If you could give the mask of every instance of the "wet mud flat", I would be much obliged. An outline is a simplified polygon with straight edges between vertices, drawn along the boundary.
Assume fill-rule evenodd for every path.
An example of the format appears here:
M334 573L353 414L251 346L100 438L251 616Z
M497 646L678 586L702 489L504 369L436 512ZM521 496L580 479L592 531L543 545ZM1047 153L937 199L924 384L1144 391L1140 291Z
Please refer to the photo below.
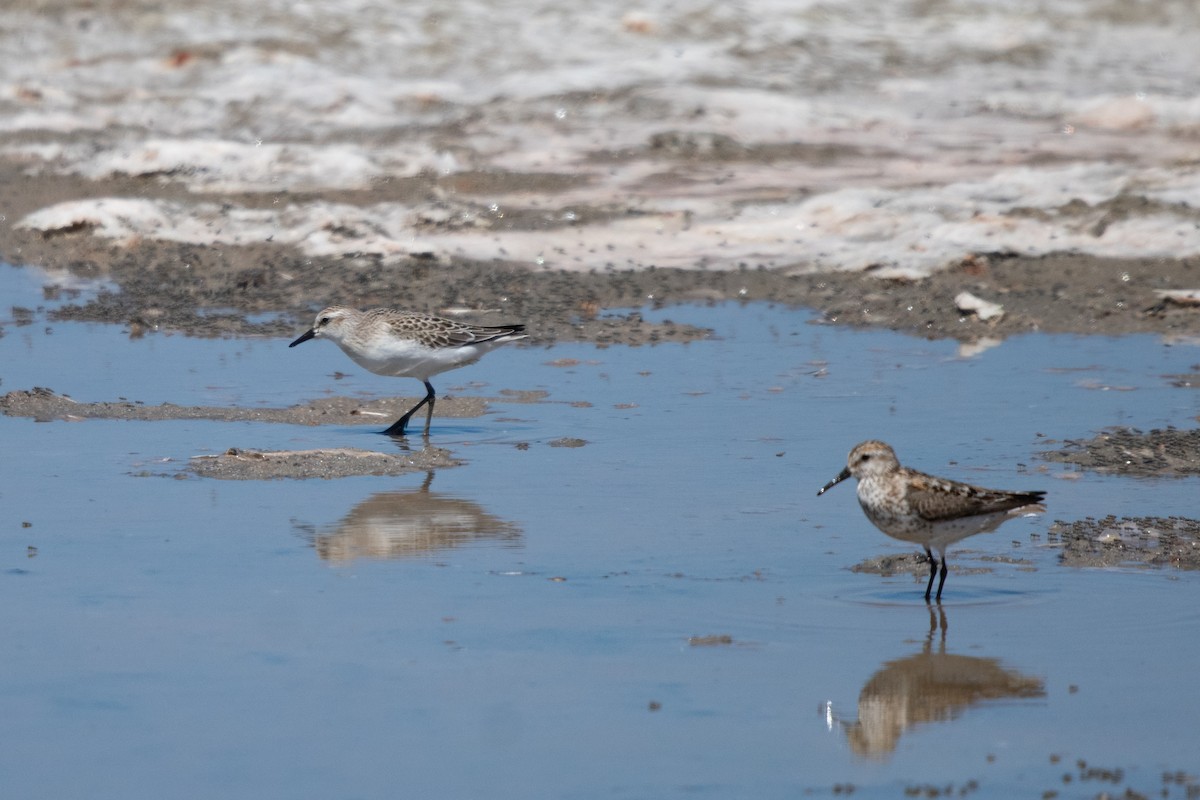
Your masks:
M77 421L91 419L150 421L198 419L229 422L243 421L306 425L377 425L384 428L418 402L420 397L367 400L348 397L328 397L285 408L250 408L234 406L186 406L167 403L152 405L128 400L93 402L80 402L45 387L36 387L30 390L13 390L0 397L0 412L8 416L33 418L39 421ZM480 417L486 412L488 402L485 398L448 396L437 400L437 415L455 418Z
M1100 519L1088 518L1072 521L1057 520L1047 529L1048 540L1062 545L1061 563L1066 566L1099 568L1123 566L1162 567L1190 570L1200 569L1200 520L1182 517L1120 517L1108 515ZM1090 440L1067 442L1062 449L1038 453L1039 457L1051 462L1074 464L1083 469L1135 478L1186 478L1200 475L1200 429L1183 430L1170 428L1142 431L1130 428L1106 430Z
M1130 428L1106 430L1089 440L1067 442L1061 449L1038 454L1047 461L1076 464L1082 468L1112 474L1125 474L1139 477L1200 475L1200 429L1185 430L1170 428L1142 431Z
M282 478L305 479L312 478L331 479L355 475L392 476L451 467L461 464L447 449L428 447L394 454L354 448L334 448L280 451L245 450L232 448L222 454L195 456L189 460L187 471L199 477L229 480L257 480ZM175 473L174 477L184 477L187 473Z
M0 414L46 422L83 422L100 419L145 422L176 420L206 420L222 422L252 422L314 426L348 426L371 425L382 429L418 402L420 397L369 399L349 397L327 397L285 408L226 406L191 406L168 403L150 404L130 400L81 402L42 386L27 390L13 390L0 396ZM414 435L392 439L396 446L395 454L357 448L335 448L267 451L237 446L218 454L193 456L181 471L142 471L137 476L198 477L239 480L334 478L369 475L399 475L457 466L463 462L446 449L430 446L425 438ZM489 398L445 396L437 401L437 417L459 419L480 417L488 412ZM546 392L505 390L501 397L489 399L509 403L534 403L544 401ZM583 448L588 442L576 437L562 437L546 442L549 447Z
M195 420L261 422L310 426L325 425L373 425L383 428L420 399L394 398L367 400L345 397L322 398L287 408L249 408L234 406L187 406L168 403L152 405L135 401L79 402L42 386L29 390L14 390L0 396L0 414L46 422L84 422L98 419L149 422L172 420ZM457 466L463 463L446 449L417 444L418 438L396 440L397 450L393 453L347 447L270 451L235 446L219 454L194 456L178 470L138 471L136 476L185 478L194 476L228 480L310 479L327 479L369 475L401 475ZM476 397L446 397L438 400L437 415L454 418L480 417L486 412L488 400Z
M1048 531L1049 540L1062 543L1061 564L1073 567L1151 567L1196 570L1200 569L1200 520L1178 517L1117 517L1111 515L1101 519L1087 519L1071 522L1055 521Z
M1100 519L1092 518L1070 521L1055 520L1046 526L1045 543L1060 550L1059 565L1077 568L1163 568L1185 570L1200 570L1200 520L1183 517L1120 517L1110 515ZM929 563L923 553L915 551L910 553L888 554L866 559L849 567L850 572L880 575L885 578L904 574L913 575L914 585L923 586L930 572ZM968 549L952 550L948 553L950 575L962 576L995 572L1001 563L1005 568L1031 571L1038 569L1034 560L1014 555L988 555Z
M849 567L852 573L876 574L886 578L901 574L914 575L914 583L923 586L930 573L929 561L922 552L915 551L910 553L890 554L866 559ZM994 572L996 568L987 564L1004 564L1019 569L1034 569L1032 560L1006 555L986 555L969 549L951 550L948 554L948 570L951 575L974 575Z
M142 238L119 242L95 235L89 225L43 233L14 225L24 213L65 198L116 195L170 198L184 190L156 177L98 180L29 174L0 161L0 201L10 210L0 228L0 259L17 265L30 264L82 278L109 281L112 288L55 309L51 318L122 324L136 334L173 329L193 335L294 335L320 307L334 302L355 306L392 305L438 313L467 311L482 324L517 320L527 323L532 343L564 341L634 344L695 340L711 332L669 321L647 324L635 308L699 302L766 301L817 310L821 323L891 329L923 337L971 341L1037 331L1104 334L1149 333L1187 337L1200 336L1200 307L1184 290L1200 288L1200 261L1193 259L1116 259L1063 253L1028 258L1003 252L974 254L920 279L873 271L830 271L800 262L784 270L747 260L738 269L612 268L599 253L593 266L572 270L543 268L498 256L488 261L413 253L398 258L369 253L332 257L312 256L286 244L204 246ZM426 202L437 190L435 178L359 191L361 203L393 201L398 190L409 200ZM496 175L497 190L516 192L536 181L536 175ZM564 223L517 218L504 223L530 230L557 229ZM982 302L985 311L962 299L964 293Z

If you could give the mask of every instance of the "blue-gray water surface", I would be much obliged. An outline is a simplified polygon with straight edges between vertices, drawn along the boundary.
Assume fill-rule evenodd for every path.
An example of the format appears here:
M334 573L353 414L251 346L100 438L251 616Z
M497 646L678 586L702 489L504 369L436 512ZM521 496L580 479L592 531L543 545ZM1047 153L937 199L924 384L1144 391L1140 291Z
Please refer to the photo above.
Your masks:
M1200 659L1200 575L1172 570L1063 568L1048 525L1087 516L1196 516L1196 479L1106 477L1040 461L1037 452L1113 425L1193 427L1200 397L1168 376L1196 371L1200 346L1145 337L1022 336L966 358L955 343L816 325L807 311L761 305L671 308L646 314L713 328L712 340L654 347L509 347L435 381L441 393L499 396L502 390L546 390L542 403L497 402L482 419L435 418L432 440L467 462L432 475L262 482L172 479L190 456L240 448L397 447L366 428L207 422L52 421L0 417L0 592L5 656L0 662L0 768L9 796L29 798L254 797L793 797L799 794L898 797L918 786L995 798L1161 790L1163 771L1197 768L1195 665ZM157 333L133 340L120 327L53 322L14 323L8 306L45 307L34 274L0 267L0 392L45 386L78 399L283 406L328 394L417 395L420 384L364 374L331 345L289 351L286 340L200 340ZM857 441L885 438L909 466L990 486L1048 491L1048 511L952 547L950 564L992 569L949 575L941 620L922 601L923 580L849 572L863 558L913 549L880 535L860 513L850 484L815 497ZM1116 785L1088 767L1122 770ZM584 447L550 446L566 436L585 440Z

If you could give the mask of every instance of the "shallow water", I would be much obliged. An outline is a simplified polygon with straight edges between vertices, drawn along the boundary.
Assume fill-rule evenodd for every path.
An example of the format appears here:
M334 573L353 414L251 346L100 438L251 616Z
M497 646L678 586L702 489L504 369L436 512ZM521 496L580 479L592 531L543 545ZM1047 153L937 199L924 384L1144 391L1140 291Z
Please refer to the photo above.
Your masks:
M0 468L0 576L7 655L0 668L0 768L14 797L367 796L607 797L824 795L852 783L858 796L901 797L908 786L970 787L982 798L1162 789L1162 772L1195 767L1194 673L1199 575L1165 570L1064 569L1044 532L1055 517L1195 514L1196 479L1132 479L1079 473L1037 460L1042 437L1079 438L1107 425L1191 425L1200 397L1163 377L1195 369L1200 347L1154 339L1026 336L963 359L954 344L820 326L803 310L734 305L645 312L715 329L711 342L639 348L506 348L437 384L444 394L546 389L545 403L497 403L483 419L435 419L433 441L467 460L463 467L403 478L244 482L137 476L176 473L189 456L237 447L397 446L365 429L208 422L48 422L0 417L8 457ZM360 373L332 346L289 352L285 340L198 340L159 334L133 340L116 327L47 322L41 310L30 325L1 324L0 391L44 385L84 400L287 405L326 393L413 393L415 385ZM885 437L909 465L991 486L1048 490L1048 512L953 547L951 566L991 566L993 572L949 575L941 621L922 602L923 581L848 572L860 559L909 550L872 529L847 486L816 498L857 440ZM45 305L31 273L2 268L3 295L18 306ZM1077 763L1125 771L1119 785L1081 771ZM563 436L586 440L584 447L549 446ZM1020 558L1020 563L980 562L981 555Z

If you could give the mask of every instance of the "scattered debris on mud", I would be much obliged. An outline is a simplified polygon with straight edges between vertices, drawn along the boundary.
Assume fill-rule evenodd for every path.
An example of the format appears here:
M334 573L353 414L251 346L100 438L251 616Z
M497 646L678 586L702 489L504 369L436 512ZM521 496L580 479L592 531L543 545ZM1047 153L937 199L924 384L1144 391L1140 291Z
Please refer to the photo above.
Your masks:
M1063 545L1061 564L1074 567L1169 567L1186 570L1200 570L1200 521L1181 517L1117 517L1111 515L1098 520L1090 518L1073 522L1055 521L1047 533L1050 541L1059 540Z
M1105 431L1091 440L1062 442L1064 446L1061 450L1039 453L1041 457L1049 461L1075 464L1083 468L1101 472L1145 476L1200 475L1200 429L1180 430L1170 427L1165 429L1152 429L1148 433L1129 428L1118 428Z
M929 575L929 562L922 554L914 553L890 554L867 559L850 567L851 572L876 574L886 577L907 573L915 575Z
M860 573L877 574L883 577L890 577L901 574L910 574L923 581L928 578L930 569L929 562L923 554L918 552L890 554L867 559L850 567L851 572ZM952 560L947 565L951 573L964 575L989 573L993 571L990 567L974 566L965 566ZM969 555L963 558L969 560Z
M577 448L586 446L589 443L583 439L575 437L561 437L548 442L549 446L554 447Z

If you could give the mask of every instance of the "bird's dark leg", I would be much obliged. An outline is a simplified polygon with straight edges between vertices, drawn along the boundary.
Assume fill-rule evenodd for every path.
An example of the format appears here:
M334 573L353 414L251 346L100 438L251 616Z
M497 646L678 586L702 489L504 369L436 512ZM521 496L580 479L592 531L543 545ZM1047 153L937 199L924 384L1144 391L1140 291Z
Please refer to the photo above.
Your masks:
M940 576L937 592L935 598L940 605L940 598L942 593L942 589L946 578L948 569L947 570L946 558L943 552L941 561Z
M421 406L425 404L425 400L423 400L407 412L388 428L381 432L385 435L395 437L402 437L406 435L406 428L409 421L414 412L418 410Z
M405 435L408 422L415 413L423 406L428 405L427 419L424 434L428 437L435 395L434 389L428 381L423 381L428 392L425 397L391 426L382 432L386 436L401 437Z
M924 598L927 603L929 602L934 578L937 573L937 568L938 562L934 557L930 549L926 546L925 550L930 566L930 574L925 593ZM940 597L940 585L939 587L939 599Z
M427 390L427 395L425 399L428 403L427 408L427 417L424 432L424 436L428 437L430 432L430 426L436 398L434 389L430 382L426 380L424 384Z

